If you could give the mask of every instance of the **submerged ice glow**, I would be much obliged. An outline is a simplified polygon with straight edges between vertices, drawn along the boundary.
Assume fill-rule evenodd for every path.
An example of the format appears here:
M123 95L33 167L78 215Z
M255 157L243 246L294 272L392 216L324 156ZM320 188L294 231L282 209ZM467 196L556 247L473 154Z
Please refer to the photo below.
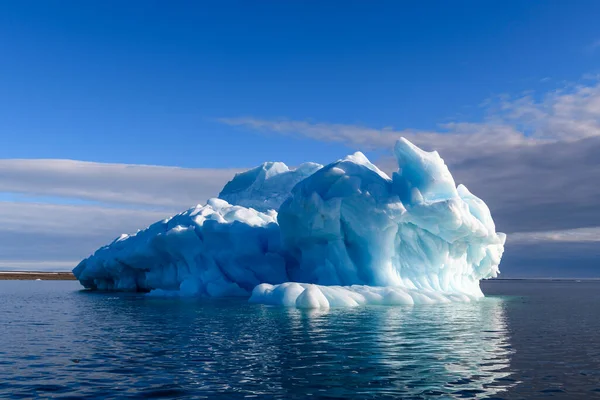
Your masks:
M469 301L483 296L478 280L497 276L505 238L504 234L496 232L488 207L461 184L457 187L451 174L437 152L425 152L402 138L396 144L394 151L400 169L390 178L359 152L324 167L310 162L293 171L282 163L268 163L236 176L221 192L220 197L163 221L158 222L132 236L124 235L80 263L74 270L75 275L86 288L105 290L143 290L159 295L250 296L253 302L311 308L368 304L408 304L449 301Z

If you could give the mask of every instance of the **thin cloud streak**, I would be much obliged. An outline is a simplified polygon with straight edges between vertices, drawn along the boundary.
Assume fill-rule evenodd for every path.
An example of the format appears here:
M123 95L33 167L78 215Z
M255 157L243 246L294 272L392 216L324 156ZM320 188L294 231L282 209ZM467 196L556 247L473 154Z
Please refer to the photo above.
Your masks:
M238 169L192 169L160 166L112 164L68 160L38 159L33 160L15 159L0 160L0 192L18 193L33 196L52 196L74 198L103 203L153 206L177 210L205 202L208 198L217 196L224 184L233 177Z
M312 123L301 121L291 121L281 120L275 121L250 118L222 118L218 121L231 126L236 126L267 133L273 133L292 136L300 136L319 141L343 143L362 150L385 149L390 149L400 137L404 137L419 146L427 150L437 150L448 160L462 159L471 152L478 151L490 152L521 145L534 145L543 141L528 138L509 126L496 124L454 123L443 124L440 131L430 131L408 130L397 131L390 128L376 129L353 125L321 123Z
M0 271L41 271L39 272L49 271L56 272L71 271L74 266L78 264L80 260L61 261L39 260L32 261L28 260L0 260Z
M530 232L520 232L507 236L507 240L508 244L516 243L517 244L540 243L554 242L573 243L600 242L600 227L593 227L589 228L581 228L568 230L556 231Z
M485 102L486 117L482 121L474 122L459 121L439 125L439 130L427 131L410 129L398 130L391 128L376 129L357 125L306 122L282 119L272 120L249 117L221 118L217 120L224 124L266 133L305 137L310 139L328 142L338 142L364 149L390 148L399 137L404 137L425 149L437 150L450 162L462 159L474 153L487 154L510 150L516 147L531 146L562 141L575 141L589 137L600 136L600 82L596 80L586 84L571 84L564 87L547 93L539 98L530 93L515 97L501 96Z

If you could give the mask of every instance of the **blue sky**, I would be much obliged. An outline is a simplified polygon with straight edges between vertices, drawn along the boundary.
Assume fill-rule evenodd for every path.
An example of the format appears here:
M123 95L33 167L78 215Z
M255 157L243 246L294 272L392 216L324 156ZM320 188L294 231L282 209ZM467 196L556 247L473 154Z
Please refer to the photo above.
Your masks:
M565 2L493 1L425 2L289 2L213 2L25 1L0 4L0 50L3 55L0 65L0 120L7 139L0 149L2 158L66 158L105 162L139 163L196 167L246 167L277 156L292 164L313 159L324 163L348 151L318 142L259 136L214 122L214 118L246 116L321 121L377 127L432 129L441 122L480 118L480 104L490 96L552 87L552 82L579 79L582 74L599 69L600 51L589 52L600 36L597 26L598 2L578 2L578 7ZM203 154L183 150L181 143L201 144Z
M31 207L58 207L65 213L86 213L79 203L120 213L132 207L143 209L129 220L105 226L102 235L69 245L73 253L38 253L25 262L52 259L67 265L121 232L133 230L158 216L206 200L236 171L269 160L281 160L293 166L305 161L330 162L360 148L383 168L389 167L388 147L398 136L409 136L422 147L438 149L458 178L489 203L499 227L508 232L568 231L571 244L573 229L600 227L595 189L580 179L598 180L600 167L593 152L600 136L600 93L597 76L600 71L600 3L595 1L555 2L509 1L338 2L294 1L229 2L90 1L0 2L0 158L4 160L0 181L0 213L31 215ZM536 236L535 245L518 243L529 257L549 242ZM18 264L18 249L5 244L3 260ZM586 235L582 240L591 260L599 253ZM500 176L493 166L510 165L512 174ZM186 168L148 170L138 164ZM539 199L539 193L561 193L560 197ZM514 205L524 201L529 219ZM18 242L42 240L30 233ZM571 198L561 194L575 181ZM91 162L87 164L64 164L64 159ZM561 164L545 165L549 154ZM567 249L561 253L566 260L571 256ZM77 222L64 228L74 232ZM21 165L12 159L31 160ZM519 258L516 250L507 258Z

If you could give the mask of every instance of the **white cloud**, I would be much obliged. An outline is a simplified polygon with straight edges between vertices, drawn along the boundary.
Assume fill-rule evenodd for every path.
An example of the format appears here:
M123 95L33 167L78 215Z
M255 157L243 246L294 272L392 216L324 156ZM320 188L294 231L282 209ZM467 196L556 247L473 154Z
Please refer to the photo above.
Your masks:
M504 123L509 124L537 139L548 140L575 140L600 135L600 85L597 81L590 85L570 85L564 88L550 92L537 102L531 93L515 99L503 100L499 102L500 109L496 116L501 119Z
M583 243L590 242L600 242L600 227L592 227L588 228L582 228L565 230L534 232L521 232L510 235L507 237L509 245L510 244L543 243L548 242Z
M271 132L286 135L298 135L321 141L348 143L371 148L390 147L397 140L398 132L390 128L376 129L353 125L322 123L312 123L304 121L278 120L266 120L247 117L242 117L238 118L220 118L218 121L231 126L240 126L263 132Z
M243 127L267 133L301 136L320 141L344 143L354 148L363 150L384 149L391 149L396 141L401 137L405 137L417 145L427 150L437 150L448 160L462 159L469 154L482 151L487 153L520 145L533 145L542 141L526 137L512 126L489 122L485 123L448 123L440 125L440 131L396 130L391 128L377 129L354 125L319 123L311 123L303 121L274 120L263 120L252 118L223 118L218 120L226 125Z
M425 148L438 150L450 162L467 157L475 152L488 154L500 151L506 151L519 146L529 146L560 141L573 141L594 136L600 136L600 82L596 80L587 85L571 84L537 98L531 92L515 97L502 96L485 102L486 117L482 121L474 122L453 122L440 125L437 131L426 131L409 129L397 130L390 128L378 129L355 125L286 120L287 119L271 120L248 117L218 119L225 124L270 133L301 136L316 140L330 142L339 142L365 149L390 148L398 138L402 136Z
M43 160L7 159L0 161L0 192L7 192L38 196L51 196L68 197L106 203L143 205L161 207L177 210L201 203L211 197L216 197L226 182L231 179L238 170L232 169L192 169L158 166L118 164L109 164L68 160Z

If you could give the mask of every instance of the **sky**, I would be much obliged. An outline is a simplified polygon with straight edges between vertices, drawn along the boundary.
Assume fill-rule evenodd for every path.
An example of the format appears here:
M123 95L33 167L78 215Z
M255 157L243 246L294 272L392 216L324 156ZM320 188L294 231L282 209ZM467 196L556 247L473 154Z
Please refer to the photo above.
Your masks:
M462 1L349 1L343 2L283 1L26 1L0 3L0 269L69 270L83 258L122 233L129 233L213 197L235 173L273 159L293 166L309 160L327 164L359 149L387 173L397 168L389 151L402 135L427 150L438 150L457 180L488 203L498 229L509 235L501 267L502 277L600 277L600 43L600 2Z

